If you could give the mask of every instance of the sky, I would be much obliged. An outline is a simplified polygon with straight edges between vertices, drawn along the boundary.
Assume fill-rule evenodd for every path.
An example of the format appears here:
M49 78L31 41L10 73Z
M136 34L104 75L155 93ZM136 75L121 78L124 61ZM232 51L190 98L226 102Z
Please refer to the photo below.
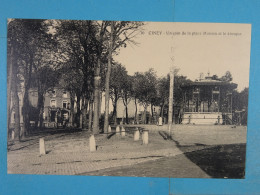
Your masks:
M201 72L205 76L209 74L212 75L216 74L220 77L224 75L226 71L230 71L233 77L233 82L238 84L238 92L249 86L250 45L251 39L251 24L245 24L211 23L181 23L159 22L146 22L141 32L135 39L138 45L129 45L125 48L121 48L119 55L115 56L114 59L124 65L131 76L136 72L142 72L146 71L150 68L154 69L159 77L167 75L171 66L178 70L179 75L187 76L187 78L193 80L198 79Z

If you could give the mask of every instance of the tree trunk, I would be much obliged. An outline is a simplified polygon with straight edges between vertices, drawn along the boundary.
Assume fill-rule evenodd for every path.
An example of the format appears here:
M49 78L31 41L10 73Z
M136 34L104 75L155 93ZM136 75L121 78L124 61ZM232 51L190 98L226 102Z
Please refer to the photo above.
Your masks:
M145 104L144 109L142 122L144 123L142 124L146 124L146 114L147 108L147 104Z
M100 95L99 91L100 87L100 80L101 80L100 76L95 76L94 79L94 88L95 86L94 95L94 108L93 125L93 132L95 133L99 133L99 104L100 98L99 100ZM100 60L98 60L99 62L100 64Z
M174 89L174 73L173 68L170 73L170 84L169 88L170 86L169 95L169 104L168 119L168 127L169 135L171 135L172 122L173 114L173 99L174 93L173 95Z
M79 92L77 95L77 100L76 104L77 108L76 117L77 128L81 128L79 127L82 126L81 119L80 115L81 117L80 103L81 103L80 100L81 98Z
M153 107L151 103L151 113L149 115L149 124L153 123L152 122L153 114Z
M30 55L30 59L28 64L29 64L28 70L29 70L27 75L25 76L25 80L24 84L25 88L24 89L23 106L22 110L23 118L23 129L22 136L23 138L25 134L28 135L30 127L29 110L29 105L30 107L29 100L29 91L31 84L31 78L33 62L33 57L34 56Z
M113 115L112 115L114 118L113 117L114 121L114 125L117 125L117 101L115 97L115 101L113 105Z
M91 131L92 131L92 126L93 112L93 102L91 99L89 107L89 119L88 123L89 121L88 126L88 130Z
M102 90L100 90L99 101L99 108L98 106L99 110L98 108L99 117L99 121L101 118L101 113L102 99Z
M109 98L110 100L109 91L109 84L111 72L112 58L113 43L114 41L113 36L114 38L114 23L112 20L111 25L111 29L110 40L108 58L108 64L106 76L105 85L105 111L104 128L104 129L105 134L108 130L109 120Z
M70 115L69 124L70 122L71 126L74 126L74 121L75 123L74 118L75 113L73 112L75 112L74 109L75 100L73 95L72 94L70 98L71 102Z
M135 123L138 124L139 124L139 121L137 113L137 100L136 102L137 99L135 97Z
M15 120L14 131L14 138L15 140L19 140L21 139L20 134L21 136L20 118L20 110L19 99L17 87L17 69L15 68L13 68L12 82L12 98L14 106L14 111L15 115L14 120Z
M30 123L29 114L29 103L28 92L29 88L28 90L28 84L27 87L25 87L23 102L22 112L23 116L23 126L22 137L24 137L24 136L29 134Z
M124 96L125 100L124 98L123 100L125 107L125 114L126 118L125 116L126 120L126 124L130 123L129 122L128 115L128 110L127 106L129 102L126 100L128 100L127 95L125 92L125 98Z
M44 97L43 93L39 93L38 91L38 101L37 105L38 103L37 107L38 115L37 120L35 124L36 124L36 127L38 127L38 121L39 123L39 129L42 129L43 118L44 106Z
M9 65L8 78L7 92L8 98L7 97L8 118L8 135L12 132L9 132L10 130L11 117L12 111L11 112L12 108L11 103L12 96L11 98L12 90L11 92L12 88L13 72L13 47L11 47L10 56L7 60L8 60L8 63L7 64Z
M163 117L165 104L163 101L163 104L161 108L160 115L162 117Z
M129 124L128 116L128 112L127 103L125 107L126 119L126 124Z
M164 105L164 101L163 103L160 107L160 111L159 116L162 117L163 109Z
M21 132L20 123L20 113L19 98L17 89L17 85L16 80L17 80L16 75L13 75L13 89L12 98L14 102L14 108L15 116L14 120L15 118L15 123L14 130L15 140L20 140L20 130Z
M88 103L89 103L87 99L85 97L84 100L82 103L82 127L83 129L87 129L87 115Z
M43 116L44 110L44 106L43 104L40 110L39 120L40 124L39 125L39 129L42 129L43 127L43 123L44 119Z

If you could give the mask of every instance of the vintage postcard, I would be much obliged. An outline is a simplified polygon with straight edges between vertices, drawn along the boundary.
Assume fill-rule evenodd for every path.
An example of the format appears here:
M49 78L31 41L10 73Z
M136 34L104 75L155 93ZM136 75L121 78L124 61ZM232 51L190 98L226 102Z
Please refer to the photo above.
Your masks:
M153 22L71 20L8 19L7 87L8 91L8 143L7 174L87 175L107 176L156 177L187 178L245 178L245 170L249 76L251 29L251 24L211 23L187 23Z

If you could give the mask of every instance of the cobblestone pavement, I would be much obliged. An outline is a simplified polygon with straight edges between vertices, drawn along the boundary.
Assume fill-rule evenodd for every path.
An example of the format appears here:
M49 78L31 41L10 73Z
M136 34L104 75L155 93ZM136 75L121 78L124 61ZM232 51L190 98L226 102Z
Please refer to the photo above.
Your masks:
M155 177L185 178L232 178L241 179L245 177L245 144L230 144L226 145L221 145L213 147L209 147L204 149L188 152L187 147L181 149L185 153L176 155L176 156L160 158L161 159L141 163L127 166L117 167L106 169L85 173L83 175L113 176Z
M215 128L204 126L188 126L184 125L174 126L172 132L173 140L164 140L158 131L167 129L167 125L161 127L148 125L143 127L149 130L149 145L143 145L141 140L134 142L132 133L130 132L124 137L114 135L108 140L107 136L102 134L95 136L97 147L97 152L89 152L89 139L90 133L86 131L68 132L58 131L54 133L45 133L29 137L20 142L15 143L8 141L8 174L46 174L69 175L76 175L115 167L132 165L149 161L154 161L166 157L172 157L183 153L184 152L199 150L212 147L218 144L246 143L246 127L231 128L230 126L212 126ZM45 143L47 154L39 156L39 138L45 138ZM180 146L187 146L186 151L180 150ZM125 128L129 131L132 127L130 126Z

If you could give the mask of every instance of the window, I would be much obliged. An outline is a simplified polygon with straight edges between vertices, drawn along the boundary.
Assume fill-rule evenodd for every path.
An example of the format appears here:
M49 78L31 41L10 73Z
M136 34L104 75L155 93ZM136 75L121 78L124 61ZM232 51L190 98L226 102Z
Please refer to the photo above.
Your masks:
M63 97L65 98L69 97L68 96L66 91L63 91Z
M63 108L69 109L68 108L68 101L63 101Z
M54 89L52 92L52 97L56 97L56 91Z
M51 108L52 107L56 107L56 100L51 100L50 103Z

